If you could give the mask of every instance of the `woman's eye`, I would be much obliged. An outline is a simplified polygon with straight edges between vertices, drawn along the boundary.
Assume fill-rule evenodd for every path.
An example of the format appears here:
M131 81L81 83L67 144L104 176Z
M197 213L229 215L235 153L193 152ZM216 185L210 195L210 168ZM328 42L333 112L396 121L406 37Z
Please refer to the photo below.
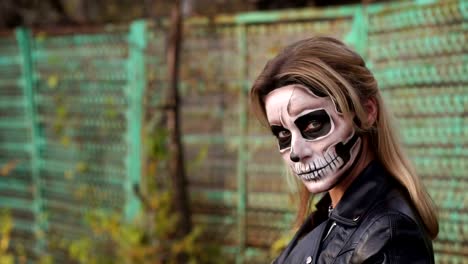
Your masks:
M294 122L296 126L300 129L301 135L306 139L310 140L314 140L321 137L327 135L331 131L332 125L332 120L329 114L323 109L319 109L314 111L313 111L297 118Z
M278 138L286 138L290 136L290 132L286 130L282 130L284 131L280 131L278 134Z
M322 126L322 123L316 120L311 121L309 124L308 124L304 130L304 132L315 132L320 130Z
M277 139L280 150L286 149L286 148L290 147L291 141L291 132L282 126L275 125L271 125L271 130L273 134Z

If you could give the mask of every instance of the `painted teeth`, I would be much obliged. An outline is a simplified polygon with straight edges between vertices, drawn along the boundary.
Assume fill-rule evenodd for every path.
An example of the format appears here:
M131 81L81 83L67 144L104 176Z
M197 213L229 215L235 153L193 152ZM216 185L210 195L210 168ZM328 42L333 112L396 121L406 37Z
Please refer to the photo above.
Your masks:
M298 175L302 179L306 181L310 181L315 180L321 177L330 173L335 170L343 164L343 159L335 154L335 156L329 153L328 153L321 159L317 159L313 164L296 164L297 171L299 171ZM318 166L321 169L316 170ZM329 160L326 160L328 156Z
M337 157L336 162L337 160L337 167L343 166L342 165L344 162L342 158L341 157Z
M305 174L301 175L301 178L307 181L310 181L315 179L317 177L315 176L311 173L308 174Z

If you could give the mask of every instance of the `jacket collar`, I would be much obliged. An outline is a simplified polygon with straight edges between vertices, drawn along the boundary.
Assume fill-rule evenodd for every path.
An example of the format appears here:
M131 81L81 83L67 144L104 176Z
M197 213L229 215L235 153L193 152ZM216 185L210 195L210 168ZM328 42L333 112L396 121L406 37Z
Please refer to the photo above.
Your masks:
M339 224L351 226L357 226L367 211L382 197L389 191L391 179L383 166L377 161L371 161L368 165L352 183L345 192L342 198L332 213L328 217L328 209L331 203L330 195L326 193L315 206L316 210L311 214L307 218L287 247L277 259L272 263L283 263L301 238L329 218L333 220Z
M377 161L373 160L368 165L351 184L344 193L340 201L330 214L329 218L340 224L351 226L356 226L367 212L379 198L387 193L391 177L389 177L384 167ZM324 210L324 203L328 203L327 208L330 203L330 197L328 193L316 204L317 211Z

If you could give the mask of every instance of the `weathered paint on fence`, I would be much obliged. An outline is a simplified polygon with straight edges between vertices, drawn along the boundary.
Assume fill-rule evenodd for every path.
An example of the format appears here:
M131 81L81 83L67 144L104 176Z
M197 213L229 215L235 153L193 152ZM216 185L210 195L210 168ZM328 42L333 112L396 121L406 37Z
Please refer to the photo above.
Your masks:
M126 113L127 123L127 130L126 139L129 149L126 162L128 179L125 183L125 188L127 199L125 211L125 217L129 220L138 214L140 208L138 199L135 193L135 188L139 188L142 171L142 148L141 144L143 113L143 96L147 81L145 63L146 35L147 37L145 21L136 21L131 25L128 42L129 47L128 74L128 83L125 89L125 93L129 100L129 106Z
M34 234L41 234L44 229L46 224L44 217L42 217L43 211L43 201L41 195L41 179L39 173L39 160L40 156L39 149L39 128L36 121L36 115L34 99L35 89L33 78L34 71L31 56L31 38L30 31L24 28L20 28L15 32L20 50L22 61L22 85L25 102L26 122L29 127L30 135L30 146L29 150L30 154L32 186L33 191L33 210L36 220L33 229ZM34 250L36 252L42 252L45 248L45 239L39 235Z

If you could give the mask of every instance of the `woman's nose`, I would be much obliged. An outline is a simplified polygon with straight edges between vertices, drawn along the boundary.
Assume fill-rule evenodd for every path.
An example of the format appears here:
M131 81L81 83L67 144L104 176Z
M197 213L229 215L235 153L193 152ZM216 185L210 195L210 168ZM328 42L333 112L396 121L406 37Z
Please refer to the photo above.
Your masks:
M293 135L292 138L291 142L290 159L292 162L299 162L304 159L311 155L311 150L304 138L300 135Z
M291 161L295 162L299 162L300 161L300 157L292 150L290 152L290 157Z

